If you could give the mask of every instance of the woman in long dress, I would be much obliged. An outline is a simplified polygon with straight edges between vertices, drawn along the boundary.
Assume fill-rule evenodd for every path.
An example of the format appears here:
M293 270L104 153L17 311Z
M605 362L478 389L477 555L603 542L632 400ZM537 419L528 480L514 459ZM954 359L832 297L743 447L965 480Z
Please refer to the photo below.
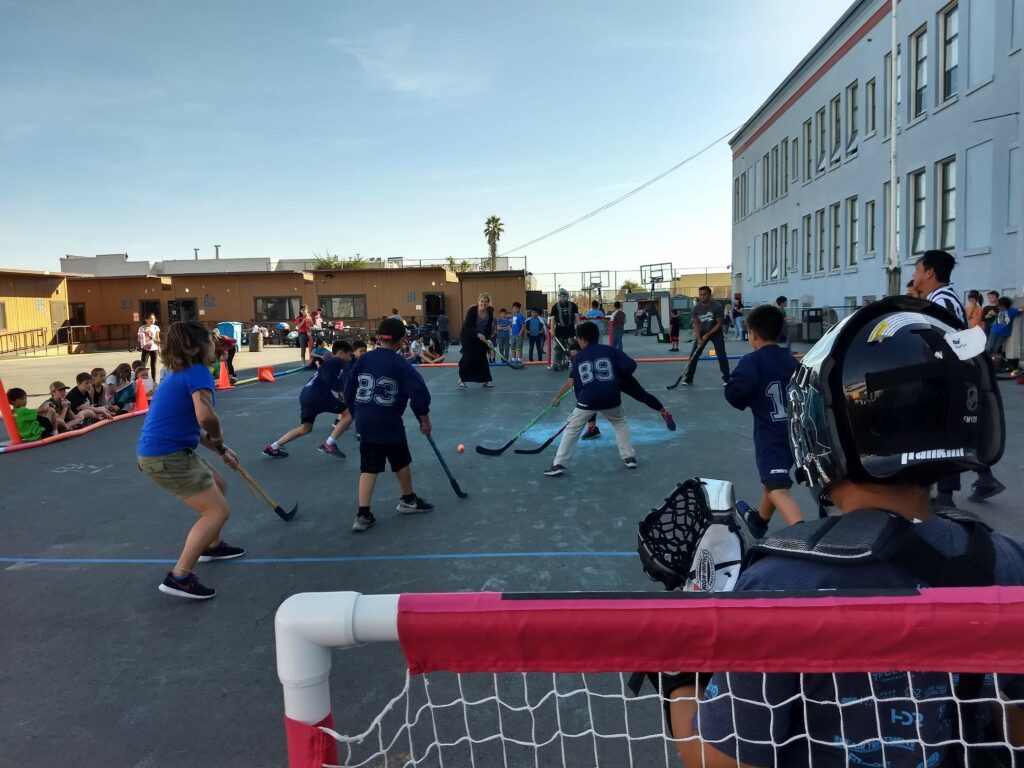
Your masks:
M489 388L493 386L488 359L488 349L487 341L493 334L494 313L489 294L481 293L478 298L478 304L468 310L461 331L462 356L459 363L459 386L465 388L467 382L478 382Z

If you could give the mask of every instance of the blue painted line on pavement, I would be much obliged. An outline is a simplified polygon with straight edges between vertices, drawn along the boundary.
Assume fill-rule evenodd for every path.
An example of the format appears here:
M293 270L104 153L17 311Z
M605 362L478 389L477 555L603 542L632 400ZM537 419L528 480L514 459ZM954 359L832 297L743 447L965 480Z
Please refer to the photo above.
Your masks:
M393 561L471 559L524 558L605 557L635 557L637 552L609 551L552 551L548 552L468 553L440 553L434 554L298 557L240 558L229 562L241 564L304 564ZM176 558L92 558L20 557L0 556L0 563L20 563L68 565L132 565L175 564Z

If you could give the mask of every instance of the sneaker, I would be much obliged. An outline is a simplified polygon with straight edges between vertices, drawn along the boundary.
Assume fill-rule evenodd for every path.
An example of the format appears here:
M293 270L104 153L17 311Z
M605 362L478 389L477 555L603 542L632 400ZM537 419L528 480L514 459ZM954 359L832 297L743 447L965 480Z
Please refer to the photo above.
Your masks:
M692 381L682 380L681 384L688 387L692 387L693 386L693 382Z
M945 509L956 509L957 507L953 499L952 494L946 493L937 493L936 496L930 499L930 505L933 511Z
M207 600L213 598L216 594L216 590L202 585L194 573L189 573L185 580L179 580L174 577L173 572L169 572L158 588L163 593L183 598L197 600Z
M274 449L271 444L266 444L262 450L262 454L271 457L286 457L290 454L282 448Z
M563 465L557 464L553 464L549 469L544 472L544 475L551 477L555 477L560 476L565 473L566 469Z
M628 457L624 460L624 464L627 469L637 469L637 461L635 457Z
M487 382L483 383L483 388L492 388L494 387L494 383L492 382Z
M768 522L764 520L756 509L751 508L747 502L741 500L736 502L736 509L742 518L746 523L749 531L756 539L760 540L764 538L768 530Z
M972 493L967 499L972 502L979 502L989 498L998 494L1005 490L1005 486L999 481L993 477L990 482L984 482L979 480L972 484Z
M366 514L358 513L353 522L352 530L355 532L361 532L365 531L374 525L376 521L372 513Z
M402 513L407 514L424 513L433 510L434 506L418 496L414 496L413 500L409 502L400 499L395 509Z
M589 440L597 438L601 435L600 428L593 426L589 427L582 437L583 440Z
M342 459L345 459L345 454L336 445L330 445L325 441L318 447L318 451L327 455Z
M459 380L458 383L458 387L463 388L467 388L467 387L466 383L461 380Z
M205 549L198 559L198 562L207 562L219 560L235 559L244 555L246 551L242 548L232 546L223 540L212 547Z
M672 415L667 409L663 409L660 414L663 419L668 430L672 431L676 431L676 424Z

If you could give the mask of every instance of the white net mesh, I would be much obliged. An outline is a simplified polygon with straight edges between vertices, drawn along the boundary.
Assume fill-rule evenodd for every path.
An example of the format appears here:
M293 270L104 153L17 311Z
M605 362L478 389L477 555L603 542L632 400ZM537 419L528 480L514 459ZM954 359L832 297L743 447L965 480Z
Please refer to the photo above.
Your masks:
M338 742L340 766L394 768L410 766L680 766L679 743L698 750L686 765L705 765L699 741L710 744L737 764L789 766L1024 766L1024 751L1011 745L1024 743L1024 694L1019 676L903 672L866 674L793 674L725 673L699 676L700 706L692 692L677 695L673 705L686 713L680 721L695 732L670 735L664 716L665 697L648 682L636 696L628 689L629 674L439 673L407 677L401 690L360 733L348 736L325 729ZM348 725L355 719L343 714L338 720Z

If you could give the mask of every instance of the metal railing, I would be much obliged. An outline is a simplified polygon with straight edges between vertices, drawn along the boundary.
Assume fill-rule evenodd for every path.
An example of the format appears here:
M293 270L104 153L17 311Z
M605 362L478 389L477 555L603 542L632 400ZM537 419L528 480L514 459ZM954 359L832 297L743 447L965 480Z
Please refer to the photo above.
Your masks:
M53 334L52 330L48 328L36 328L32 329L0 333L0 356L14 355L15 356L32 353L41 350L46 353Z

